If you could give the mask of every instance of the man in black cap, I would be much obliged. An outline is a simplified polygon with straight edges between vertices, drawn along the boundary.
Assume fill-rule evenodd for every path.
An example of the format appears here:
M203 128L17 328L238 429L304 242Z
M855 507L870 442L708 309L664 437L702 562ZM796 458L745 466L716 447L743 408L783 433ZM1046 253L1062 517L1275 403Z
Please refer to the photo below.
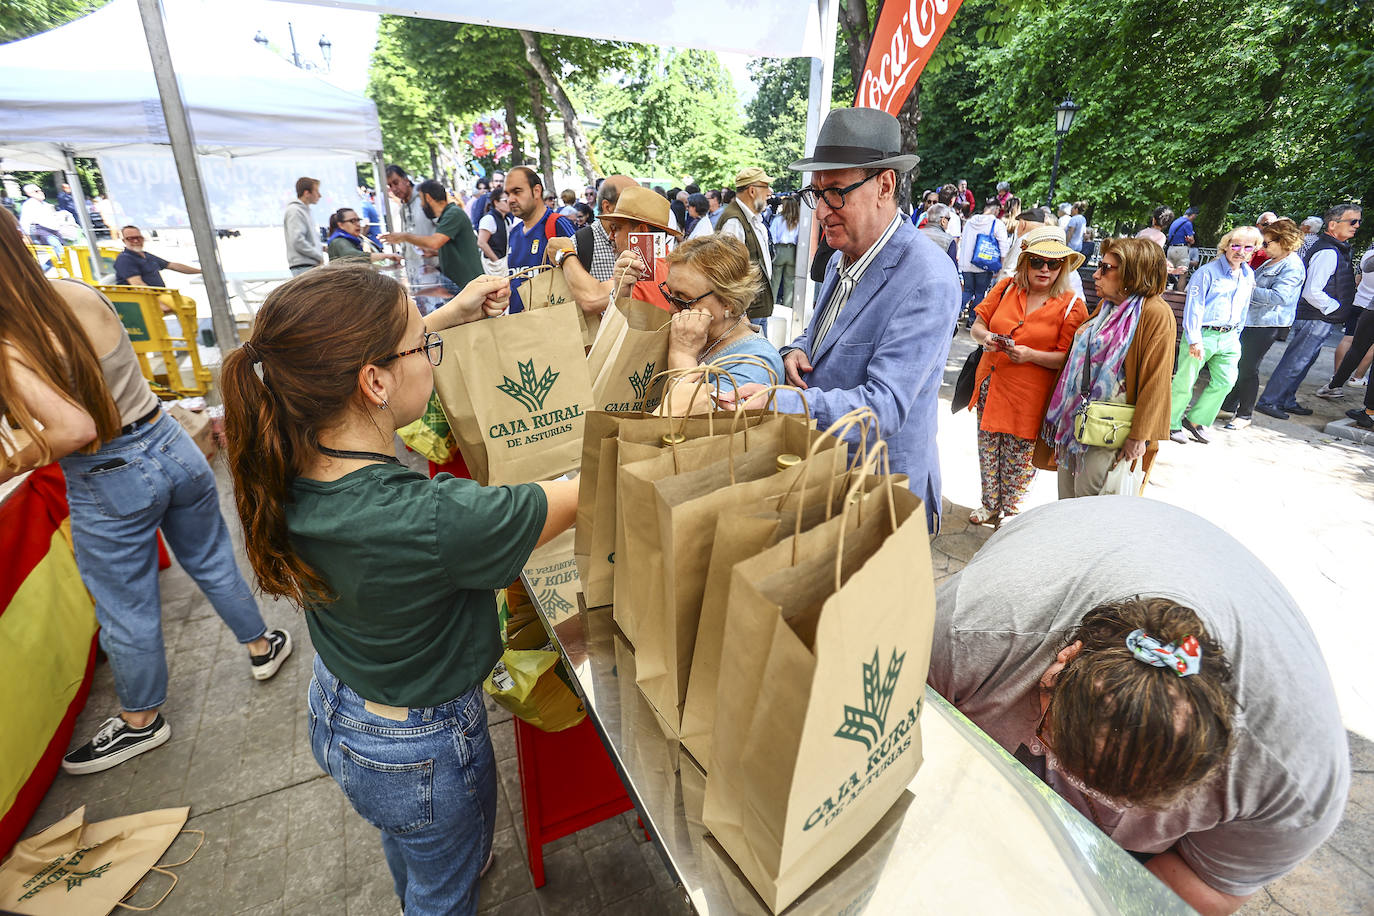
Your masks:
M777 399L783 410L799 411L803 399L822 428L854 408L869 407L877 414L879 432L888 445L892 473L908 473L910 489L924 499L932 531L938 526L941 484L936 440L938 395L960 299L959 277L947 254L906 220L895 202L898 176L917 164L917 156L901 153L900 127L894 117L876 109L835 109L825 118L812 157L791 164L790 169L812 173L810 185L801 191L802 201L814 207L827 244L834 248L812 318L806 330L782 351L788 383L805 390L799 394L781 392ZM751 394L751 386L742 386L740 394Z

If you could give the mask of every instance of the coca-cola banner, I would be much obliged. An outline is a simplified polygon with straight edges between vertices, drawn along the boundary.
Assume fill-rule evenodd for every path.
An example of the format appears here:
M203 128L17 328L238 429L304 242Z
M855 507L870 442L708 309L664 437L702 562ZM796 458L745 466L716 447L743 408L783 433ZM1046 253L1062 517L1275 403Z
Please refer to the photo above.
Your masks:
M960 5L961 0L886 0L881 7L861 78L857 82L857 91L853 107L871 107L897 115Z

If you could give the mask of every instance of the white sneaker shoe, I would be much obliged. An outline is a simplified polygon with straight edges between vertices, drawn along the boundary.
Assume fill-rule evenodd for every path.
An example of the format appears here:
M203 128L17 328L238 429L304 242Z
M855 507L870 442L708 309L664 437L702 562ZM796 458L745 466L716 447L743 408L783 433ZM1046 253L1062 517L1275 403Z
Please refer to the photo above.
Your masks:
M1344 398L1344 393L1341 387L1332 388L1327 385L1323 385L1316 390L1315 396L1329 400L1339 400Z
M1346 383L1352 387L1363 388L1368 386L1368 375L1357 378L1352 378Z

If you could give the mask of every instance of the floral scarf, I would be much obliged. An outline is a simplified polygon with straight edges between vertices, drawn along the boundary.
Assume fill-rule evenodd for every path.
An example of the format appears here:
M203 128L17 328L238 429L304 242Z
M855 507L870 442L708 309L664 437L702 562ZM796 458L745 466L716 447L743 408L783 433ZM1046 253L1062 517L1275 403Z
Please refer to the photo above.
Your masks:
M1124 358L1134 337L1143 304L1143 298L1135 295L1116 307L1104 299L1098 314L1083 327L1073 340L1065 364L1050 400L1041 435L1054 448L1057 461L1075 473L1079 471L1087 446L1078 442L1074 434L1074 417L1088 402L1112 400L1121 381ZM1090 360L1092 364L1087 402L1081 391L1085 363Z

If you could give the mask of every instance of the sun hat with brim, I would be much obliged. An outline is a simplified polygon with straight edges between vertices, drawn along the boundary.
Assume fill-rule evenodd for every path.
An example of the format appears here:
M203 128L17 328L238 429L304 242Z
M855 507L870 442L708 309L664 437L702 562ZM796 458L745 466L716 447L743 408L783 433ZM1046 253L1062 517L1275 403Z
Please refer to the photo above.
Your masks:
M1045 225L1034 229L1025 235L1019 242L1021 256L1034 255L1044 258L1066 260L1065 267L1069 270L1076 270L1085 260L1084 255L1068 246L1064 231L1058 227Z
M880 110L867 108L833 109L827 116L820 130L811 156L790 164L789 169L797 171L817 171L862 168L893 169L899 173L909 172L920 160L915 154L903 154L900 125L895 117Z
M612 212L601 215L603 220L621 219L631 222L641 222L679 238L683 233L670 227L670 218L671 212L669 202L655 191L639 186L625 188L621 193Z

